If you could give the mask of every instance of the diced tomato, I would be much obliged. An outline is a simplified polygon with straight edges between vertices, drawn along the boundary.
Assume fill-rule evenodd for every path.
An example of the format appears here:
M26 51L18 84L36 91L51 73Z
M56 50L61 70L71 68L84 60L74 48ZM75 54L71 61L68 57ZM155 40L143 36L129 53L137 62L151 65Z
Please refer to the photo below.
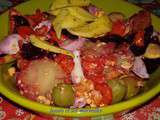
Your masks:
M95 89L101 92L102 96L103 96L102 100L102 104L108 105L111 104L112 100L112 91L110 87L106 84L105 83L103 84L95 84Z
M52 45L55 41L56 42L60 45L64 43L64 41L68 39L65 35L61 35L61 39L58 39L55 31L51 29L49 32L50 38L50 42Z
M5 63L5 59L2 57L0 57L0 64L1 64Z
M42 12L40 11L42 10L37 9L35 14L33 15L26 16L28 19L31 25L31 26L35 26L42 21L47 20L47 19L46 15Z
M139 47L143 47L144 45L144 31L138 31L136 35L135 36L133 43L134 44Z
M89 55L82 58L82 66L84 70L84 71L89 72L91 72L102 73L104 69L104 61L100 59L100 57L95 58L97 57L92 57Z
M119 20L115 22L112 24L112 29L111 34L116 34L117 35L124 36L126 28L124 21L121 21Z
M48 32L48 28L46 26L42 26L42 27L35 30L35 34L37 35L41 35L39 36L43 35L43 36L47 34Z
M71 74L72 71L74 66L74 63L72 58L68 56L60 54L61 55L58 55L55 59L55 60L62 68L65 72L65 73L70 74Z
M86 74L85 72L85 77L90 80L92 80L96 85L96 83L99 84L105 83L105 77L103 73L99 74Z
M61 55L56 56L55 61L59 64L66 74L67 77L66 78L64 82L67 83L71 83L71 78L70 80L71 76L71 73L73 69L74 65L73 59L68 56L60 54Z
M61 40L57 38L55 31L51 30L49 32L50 37L51 37L50 42L52 45L55 41L56 42L60 44Z
M17 30L18 34L25 38L26 37L32 34L33 32L32 28L28 26L21 26L17 28Z

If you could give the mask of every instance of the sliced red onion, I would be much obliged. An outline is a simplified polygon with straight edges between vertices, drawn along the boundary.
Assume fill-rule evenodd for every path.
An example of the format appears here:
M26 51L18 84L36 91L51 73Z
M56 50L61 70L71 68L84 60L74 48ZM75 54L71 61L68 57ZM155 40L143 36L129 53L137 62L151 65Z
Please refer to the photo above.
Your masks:
M79 39L72 41L66 45L61 46L61 48L63 48L67 50L74 51L80 49L83 45L86 40L85 38L79 38Z
M85 106L86 105L86 101L85 98L81 97L82 98L75 98L75 101L73 106L70 107L72 108L81 108Z
M0 54L16 54L19 50L19 48L18 41L23 39L22 38L20 35L16 34L11 34L13 35L10 35L3 40L0 44Z
M95 15L97 11L98 13L99 9L97 7L93 6L89 6L88 11L89 9L89 13L92 13L90 14Z
M138 76L142 78L147 79L149 78L149 73L148 75L146 67L141 57L135 57L134 65L133 66L132 71Z
M84 79L83 68L82 70L80 55L80 51L76 50L74 52L73 50L74 57L73 62L74 60L74 67L71 73L72 81L74 83L78 83L82 80Z
M43 21L36 26L35 26L33 30L35 31L35 30L40 28L44 26L45 26L49 29L46 30L49 30L45 32L48 32L51 28L51 21L47 20L45 21Z

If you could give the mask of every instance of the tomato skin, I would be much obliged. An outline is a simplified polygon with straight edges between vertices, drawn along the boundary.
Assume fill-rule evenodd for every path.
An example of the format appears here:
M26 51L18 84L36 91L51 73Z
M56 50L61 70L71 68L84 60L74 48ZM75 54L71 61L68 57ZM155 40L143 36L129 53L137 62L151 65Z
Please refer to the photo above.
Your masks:
M125 33L126 27L124 22L119 20L115 22L112 24L112 29L111 34L114 34L119 35L123 37Z
M32 34L33 32L32 28L28 26L21 26L17 28L17 30L18 34L22 36L24 38Z
M112 90L107 84L103 83L104 84L95 84L95 89L100 91L103 97L101 103L107 105L111 104L112 102Z

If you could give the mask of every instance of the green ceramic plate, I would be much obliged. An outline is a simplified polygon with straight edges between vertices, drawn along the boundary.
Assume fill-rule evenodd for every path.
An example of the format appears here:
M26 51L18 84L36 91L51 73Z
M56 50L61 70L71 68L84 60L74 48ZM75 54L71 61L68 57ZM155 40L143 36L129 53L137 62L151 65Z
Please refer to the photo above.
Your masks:
M160 69L158 69L155 73L151 75L151 79L148 82L145 88L146 89L144 92L137 96L129 100L105 107L97 109L91 108L93 109L74 109L74 110L63 108L44 105L37 102L32 101L20 95L18 91L16 90L14 82L5 74L6 72L7 65L1 65L0 68L0 90L1 94L2 94L11 100L20 105L36 112L48 114L53 115L63 116L78 117L95 116L111 114L122 111L130 109L140 105L144 103L153 97L160 92ZM117 11L122 12L127 16L129 16L141 9L137 7L128 3L124 2L120 0L92 0L93 4L96 4L97 6L102 8L107 12ZM52 0L31 0L27 2L17 6L16 9L20 11L24 14L32 14L38 7L42 10L48 10L49 7L52 2ZM0 16L0 39L1 39L8 34L8 12L6 12ZM160 20L157 16L152 16L152 21L155 29L160 31Z

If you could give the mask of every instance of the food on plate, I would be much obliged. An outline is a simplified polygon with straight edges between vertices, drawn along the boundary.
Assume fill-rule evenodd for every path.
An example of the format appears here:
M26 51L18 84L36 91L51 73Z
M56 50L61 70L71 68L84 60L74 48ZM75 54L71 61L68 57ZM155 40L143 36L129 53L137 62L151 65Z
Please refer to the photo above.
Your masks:
M152 59L156 58L160 58L160 46L156 44L150 43L147 48L145 52L144 57Z
M82 37L90 38L97 37L101 35L107 34L106 33L111 31L111 24L112 24L107 16L102 16L97 18L96 17L95 21L92 22L78 27L75 27L68 29L69 32L75 35Z
M8 68L9 75L16 81L16 85L21 95L25 96L25 97L43 104L62 107L72 108L101 107L127 100L141 93L146 83L150 76L160 65L160 37L158 32L153 29L151 17L149 12L142 10L128 18L124 14L117 11L110 13L105 12L101 9L93 5L87 0L55 0L48 11L36 10L32 15L23 15L18 11L14 9L10 9L9 14L9 18L10 27L9 34L0 44L0 64L3 64L11 62L15 64Z

